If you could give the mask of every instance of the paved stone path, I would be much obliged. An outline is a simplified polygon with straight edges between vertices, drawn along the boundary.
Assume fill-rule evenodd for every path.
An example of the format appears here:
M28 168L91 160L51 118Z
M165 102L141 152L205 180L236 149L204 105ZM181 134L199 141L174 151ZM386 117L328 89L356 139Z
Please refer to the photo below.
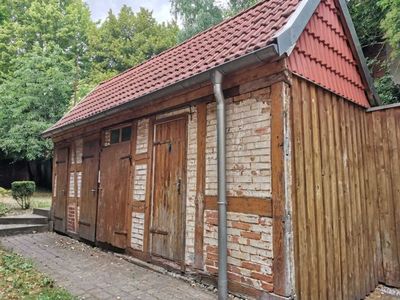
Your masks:
M72 239L52 233L43 233L0 238L0 245L6 249L11 250L25 257L33 260L39 270L55 280L58 285L64 287L80 299L153 299L172 300L176 299L205 300L218 298L215 294L197 286L193 286L188 283L166 274L162 274L139 266L129 262L111 253L107 253ZM366 300L400 300L400 290L383 287L378 287L376 291L369 296Z
M25 257L33 260L39 270L55 280L58 285L64 287L80 299L172 299L216 299L216 295L198 286L193 286L188 283L167 274L163 274L138 266L116 256L102 251L66 237L51 233L34 234L0 238L0 243L2 247L13 251Z

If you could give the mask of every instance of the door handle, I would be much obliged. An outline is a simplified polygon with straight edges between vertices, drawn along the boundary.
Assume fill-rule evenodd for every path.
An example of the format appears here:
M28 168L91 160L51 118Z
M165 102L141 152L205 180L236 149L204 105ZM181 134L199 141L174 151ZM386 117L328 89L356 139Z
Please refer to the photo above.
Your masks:
M93 193L96 193L97 191L97 189L91 189L92 194Z
M177 188L178 195L182 194L181 193L181 178L179 178L176 184Z

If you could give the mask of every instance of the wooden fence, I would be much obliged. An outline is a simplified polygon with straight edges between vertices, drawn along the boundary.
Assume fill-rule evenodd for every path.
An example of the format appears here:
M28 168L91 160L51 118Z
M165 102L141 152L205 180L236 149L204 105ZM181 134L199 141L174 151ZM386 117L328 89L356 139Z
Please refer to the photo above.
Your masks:
M293 166L294 173L293 200L296 272L296 289L300 299L361 299L376 287L379 281L394 286L400 286L399 262L400 238L400 108L367 113L365 109L361 108L306 81L296 77L293 82L292 94Z
M373 185L377 191L375 201L377 201L379 206L379 217L376 221L380 223L380 233L382 252L383 275L382 282L388 285L400 287L400 107L368 112L367 117L373 136L373 142L374 160L370 161L375 175Z

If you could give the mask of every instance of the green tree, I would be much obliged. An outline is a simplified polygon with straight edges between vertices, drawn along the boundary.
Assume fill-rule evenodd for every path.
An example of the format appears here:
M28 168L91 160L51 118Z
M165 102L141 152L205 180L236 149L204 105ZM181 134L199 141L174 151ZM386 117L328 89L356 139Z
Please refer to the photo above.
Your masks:
M351 0L349 3L349 8L362 48L365 49L366 47L373 46L384 43L384 33L381 27L381 23L383 19L385 14L382 8L377 0Z
M248 8L260 2L260 0L229 0L227 14L230 15L235 15Z
M30 52L24 55L17 56L13 61L14 70L0 86L0 137L0 150L9 158L16 160L28 160L45 159L50 157L52 148L51 141L42 139L40 134L58 120L68 108L73 91L74 71L74 66L72 62L63 58L63 50L53 45L48 50L44 50L38 46L34 47Z
M138 13L133 12L131 8L124 5L117 16L110 10L107 18L91 36L90 41L91 51L94 63L92 76L93 81L97 81L103 80L123 71L144 61L175 45L177 35L179 28L175 23L158 23L152 15L152 12L142 7Z
M386 13L382 21L381 26L385 33L385 37L393 49L393 53L396 58L400 58L400 0L379 0L379 4L383 11L387 12Z
M349 8L361 45L366 57L368 58L371 69L380 70L380 76L375 79L375 85L378 93L383 103L388 104L400 101L400 87L394 82L392 74L389 71L389 66L391 62L391 58L382 55L387 49L388 42L392 47L392 57L399 56L400 52L399 48L400 42L400 0L351 0L349 3Z
M224 18L223 9L216 4L214 0L200 0L196 1L186 0L171 0L172 11L176 18L180 19L182 22L183 28L180 32L178 37L179 41L183 41L193 36L198 33L203 31L222 21Z
M184 41L198 33L203 31L221 22L227 18L237 14L246 9L259 2L261 0L229 0L226 7L217 4L217 1L213 0L200 0L196 1L188 0L171 0L171 4L172 12L177 19L181 20L183 27L178 36L180 42Z
M90 58L88 55L88 33L91 28L96 27L90 18L90 12L86 4L81 0L36 0L32 1L24 0L1 0L6 8L3 24L0 28L0 82L8 74L13 71L12 61L16 57L28 53L35 47L46 49L50 47L57 47L61 49L63 57L75 61L75 90L78 90L79 80L86 75L90 67Z
M81 92L84 80L90 72L92 63L89 51L89 33L95 30L95 25L90 18L90 12L83 0L0 0L0 75L0 134L2 138L0 142L0 151L2 155L15 160L32 160L50 157L52 146L51 141L41 139L40 133L56 122L72 104L77 102Z

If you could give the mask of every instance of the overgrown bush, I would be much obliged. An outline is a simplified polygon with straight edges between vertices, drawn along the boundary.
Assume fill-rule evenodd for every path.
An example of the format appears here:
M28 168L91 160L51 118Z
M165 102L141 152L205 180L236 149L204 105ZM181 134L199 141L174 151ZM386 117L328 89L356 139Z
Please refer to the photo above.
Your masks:
M35 182L31 181L14 181L16 182L12 182L12 196L16 201L22 209L29 209L31 204L30 201L32 196L35 191L36 187Z

